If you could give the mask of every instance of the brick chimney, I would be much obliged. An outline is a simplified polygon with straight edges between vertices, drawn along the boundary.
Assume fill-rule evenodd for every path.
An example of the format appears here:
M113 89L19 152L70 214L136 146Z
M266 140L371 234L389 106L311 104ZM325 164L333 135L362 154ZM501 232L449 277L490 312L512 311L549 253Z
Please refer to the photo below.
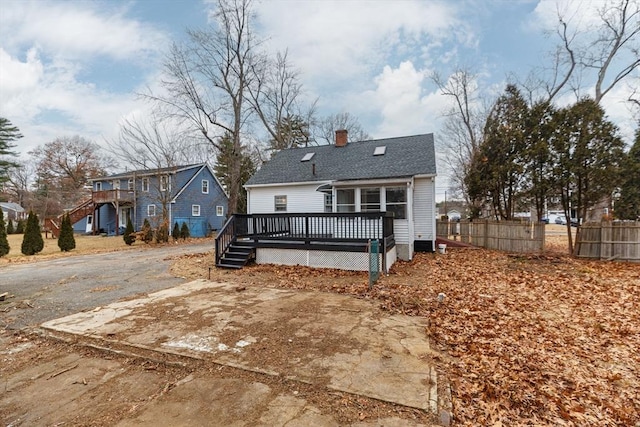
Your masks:
M347 130L341 129L343 130L336 130L335 133L335 146L338 147L343 147L347 145L348 141L348 135Z

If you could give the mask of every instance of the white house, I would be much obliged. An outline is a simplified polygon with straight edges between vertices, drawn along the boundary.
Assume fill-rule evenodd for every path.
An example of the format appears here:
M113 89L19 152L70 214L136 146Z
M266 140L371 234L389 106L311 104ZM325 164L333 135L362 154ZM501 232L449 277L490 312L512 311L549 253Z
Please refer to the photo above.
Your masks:
M249 217L264 214L280 214L280 218L302 214L316 214L321 219L325 213L337 217L344 213L360 214L359 225L368 220L364 216L374 213L393 213L393 239L398 259L411 260L415 251L434 251L436 238L435 217L435 188L436 166L433 134L429 134L354 142L347 142L347 131L337 131L335 145L317 146L284 150L275 154L272 159L265 163L246 184ZM323 234L339 240L342 236L334 230ZM349 237L367 237L360 233ZM387 266L394 262L387 259Z

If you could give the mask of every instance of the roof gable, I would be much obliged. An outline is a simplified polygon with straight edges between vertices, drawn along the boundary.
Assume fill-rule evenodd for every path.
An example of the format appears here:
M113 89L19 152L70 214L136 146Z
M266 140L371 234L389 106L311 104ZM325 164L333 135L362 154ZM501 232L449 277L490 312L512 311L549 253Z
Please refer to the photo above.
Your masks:
M205 163L191 165L177 166L149 169L143 169L131 171L90 179L91 182L118 179L122 179L147 176L154 176L162 174L172 174L192 169L200 169Z
M418 175L436 175L435 151L433 134L418 135L356 142L351 142L341 148L331 145L289 149L277 153L256 172L245 185L249 186L285 183L322 181L381 179L407 177ZM374 155L375 148L385 145L384 154ZM315 153L308 161L301 161L308 153Z

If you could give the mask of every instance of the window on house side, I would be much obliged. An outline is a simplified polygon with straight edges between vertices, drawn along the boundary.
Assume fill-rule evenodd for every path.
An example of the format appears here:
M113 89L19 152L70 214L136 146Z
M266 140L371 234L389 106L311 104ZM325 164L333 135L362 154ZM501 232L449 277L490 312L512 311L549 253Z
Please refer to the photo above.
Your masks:
M162 191L162 192L170 190L169 181L169 177L166 175L164 175L160 177L160 191Z
M327 213L331 213L333 208L333 195L330 193L326 193L324 196L324 212Z
M202 193L204 194L208 194L209 192L209 181L207 180L202 180L202 184L201 189L202 187Z
M192 205L192 216L196 217L199 216L200 216L200 205Z
M216 215L219 216L224 216L224 207L222 206L216 206Z
M287 196L285 195L278 195L274 196L274 208L275 212L286 212L287 208Z
M361 188L361 211L363 212L380 211L380 188Z
M149 192L149 178L142 178L142 191L145 192Z
M355 189L340 189L336 191L337 200L336 198L336 206L337 212L355 212Z
M394 219L406 219L407 202L406 187L392 187L390 188L386 188L386 212L394 212Z
M96 191L102 191L102 182L96 182L96 187L95 185Z
M120 181L118 180L114 180L112 183L113 189L120 189Z
M147 208L147 216L152 217L156 216L156 205L148 205Z
M128 182L128 189L129 191L133 191L134 189L134 181L133 179L129 179Z

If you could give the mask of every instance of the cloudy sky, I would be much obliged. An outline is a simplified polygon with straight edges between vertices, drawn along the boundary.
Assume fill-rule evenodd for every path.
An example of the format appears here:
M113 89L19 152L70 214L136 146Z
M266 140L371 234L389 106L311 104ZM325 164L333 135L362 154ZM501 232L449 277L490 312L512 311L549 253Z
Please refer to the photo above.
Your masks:
M358 117L366 130L375 138L433 132L437 135L447 102L428 77L434 71L446 77L458 66L470 66L480 74L483 91L502 91L509 75L525 76L531 69L548 61L547 52L558 41L544 32L556 26L556 10L568 10L583 25L589 21L588 11L602 5L602 1L585 2L566 0L521 0L323 1L265 0L257 4L260 33L273 51L288 49L290 58L299 70L309 98L318 98L321 114L348 112ZM205 0L97 0L89 1L3 0L0 10L0 114L20 128L24 136L17 149L22 153L61 136L79 135L101 143L116 136L120 120L146 108L135 94L158 85L160 65L170 42L185 39L185 28L199 28L207 25L211 7ZM629 109L623 102L630 90L628 85L620 85L603 103L609 115L629 138L635 125Z

